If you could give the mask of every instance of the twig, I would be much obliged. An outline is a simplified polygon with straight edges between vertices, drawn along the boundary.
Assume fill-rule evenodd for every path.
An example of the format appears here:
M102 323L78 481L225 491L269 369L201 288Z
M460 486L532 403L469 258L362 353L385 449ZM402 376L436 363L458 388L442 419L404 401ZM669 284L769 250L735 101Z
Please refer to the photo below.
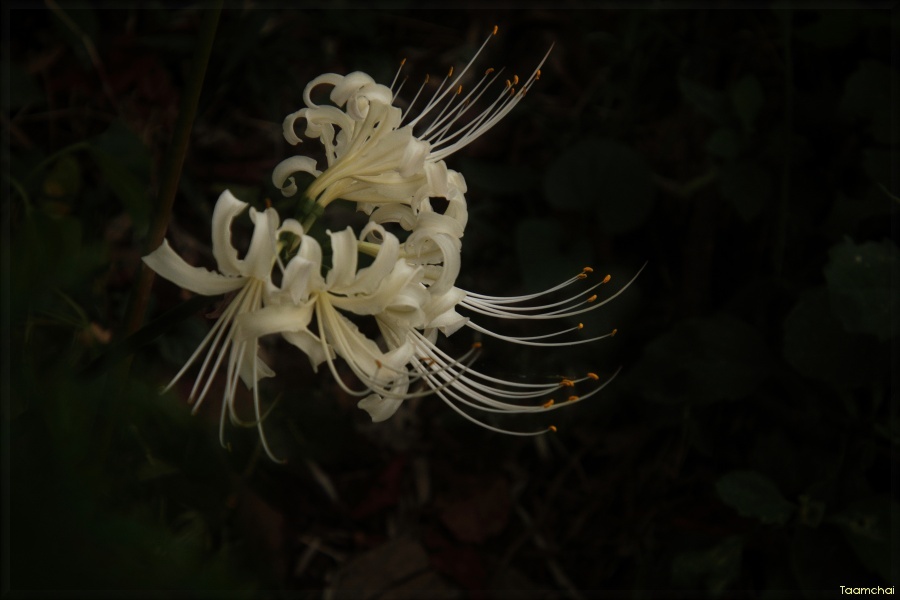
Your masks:
M84 46L89 57L94 67L97 72L105 95L113 108L116 110L119 104L116 100L114 92L109 84L105 69L95 46L90 38L65 12L54 0L45 0L46 5L60 20L64 24L78 37Z
M171 145L166 157L157 204L149 236L145 245L145 253L155 250L162 242L168 226L193 124L222 6L221 0L206 12L200 28L197 49L192 66L187 88L182 99ZM155 273L141 264L136 285L129 303L126 320L125 335L132 333L141 327Z

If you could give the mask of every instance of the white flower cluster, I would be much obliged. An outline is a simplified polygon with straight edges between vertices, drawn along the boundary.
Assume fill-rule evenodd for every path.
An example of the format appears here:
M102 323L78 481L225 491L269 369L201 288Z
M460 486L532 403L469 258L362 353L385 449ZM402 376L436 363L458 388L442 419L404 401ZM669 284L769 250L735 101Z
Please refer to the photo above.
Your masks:
M390 418L406 399L435 394L464 417L488 429L518 435L539 435L555 427L525 433L503 430L475 418L460 406L492 413L535 413L561 408L549 396L583 382L598 382L583 396L568 395L569 402L587 398L605 386L595 374L547 383L513 382L485 375L471 367L481 345L454 359L435 345L440 333L448 337L465 326L490 336L530 346L558 346L585 343L615 334L558 343L547 339L581 329L581 324L548 335L510 338L490 330L457 311L501 319L563 319L596 309L623 291L599 303L591 291L609 280L609 276L566 300L542 304L542 298L587 278L591 268L542 293L512 297L494 297L466 291L457 286L463 235L468 219L464 176L447 168L444 159L488 131L517 104L540 75L540 65L524 82L515 77L496 87L499 74L491 69L465 94L460 82L492 36L488 36L476 55L454 79L452 70L414 118L412 111L427 84L423 84L405 112L393 104L399 89L379 84L365 73L324 74L311 81L303 93L304 107L284 119L284 135L289 144L299 144L295 124L304 121L306 137L320 140L328 163L322 172L310 156L292 156L275 167L273 181L286 197L298 193L294 175L304 171L315 178L303 195L314 208L302 223L291 218L282 222L273 208L249 211L255 229L243 260L231 243L231 223L248 206L226 191L219 198L212 217L212 249L219 272L190 266L165 242L143 261L161 276L190 291L205 295L231 294L230 301L203 342L172 381L170 388L206 350L190 399L199 408L227 353L226 382L219 430L223 439L226 413L233 423L258 427L265 450L276 461L263 433L258 381L275 374L259 357L259 339L276 333L301 350L316 370L324 363L347 394L361 398L359 404L376 422ZM370 219L358 235L350 228L328 233L331 250L330 265L323 265L323 247L308 233L317 216L334 200L351 202ZM254 393L255 419L245 422L234 409L238 378ZM366 336L349 317L375 319L380 335L378 340ZM361 384L358 388L348 386L338 372L337 356L343 360ZM330 105L317 105L310 99L313 88L331 86ZM407 233L403 241L384 227L393 223ZM359 254L372 257L369 266L358 267ZM432 199L443 199L441 211L434 209Z

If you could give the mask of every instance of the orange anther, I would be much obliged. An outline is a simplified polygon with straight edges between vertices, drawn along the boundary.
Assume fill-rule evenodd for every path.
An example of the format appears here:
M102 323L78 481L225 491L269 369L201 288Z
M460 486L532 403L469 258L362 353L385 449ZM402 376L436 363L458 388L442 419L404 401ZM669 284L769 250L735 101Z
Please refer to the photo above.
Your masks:
M607 274L604 278L601 283L608 283L611 279L611 275Z
M552 399L549 400L543 404L543 408L548 408L552 407L555 403L556 402Z
M579 323L577 327L579 330L583 329L584 327L583 323Z
M270 199L266 197L265 202L267 208L272 208L272 203Z
M401 60L400 67L403 67L405 64L407 60L405 57Z
M593 271L593 269L592 268L588 266L589 267L584 267L583 270L584 273L592 273Z
M555 433L558 431L556 426L552 425L551 425L547 428L551 431Z
M485 72L485 76L489 75L495 71L495 70L493 67L489 67Z
M590 296L586 301L590 303L596 301L597 297L596 293L595 295Z
M513 79L513 85L517 85L519 81L519 80L518 76L514 74Z
M563 379L559 384L560 387L574 387L574 381L567 379Z
M582 272L583 273L579 273L576 277L578 279L585 279L587 278L587 274Z
M496 24L493 29L492 35L496 35L498 31L498 27Z
M535 73L535 80L539 80L541 75L541 73L540 69L537 69Z
M588 372L590 373L587 373L587 377L593 380L599 380L599 376L596 374L592 372Z
M430 79L430 75L428 74L427 73L425 79L424 83L426 84L428 83Z
M506 88L510 88L512 85L510 80L508 78L505 82L505 84Z
M578 400L579 400L579 396L575 395L569 396L568 401L569 402L574 402Z
M459 85L457 89L457 90L456 94L459 95L461 94L463 87L462 89L462 85Z
M482 348L482 343L480 342L474 342L472 345L472 349L478 349Z
M615 336L617 332L617 329L615 328L610 332L610 336Z

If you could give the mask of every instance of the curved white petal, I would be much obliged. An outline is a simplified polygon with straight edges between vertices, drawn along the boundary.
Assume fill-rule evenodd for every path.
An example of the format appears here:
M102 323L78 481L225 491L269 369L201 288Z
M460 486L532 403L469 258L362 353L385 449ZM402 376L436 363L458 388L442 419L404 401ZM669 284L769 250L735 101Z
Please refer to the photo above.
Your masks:
M387 231L379 224L369 222L360 234L360 240L365 239L368 234L374 231L379 232L382 240L378 253L370 266L359 270L352 284L343 289L341 293L352 294L360 293L364 294L371 293L389 274L395 266L398 260L400 244L398 239Z
M301 350L307 356L314 371L317 372L319 365L329 358L333 359L335 355L332 349L328 348L329 351L327 357L323 347L321 339L307 330L292 332L284 332L282 335L284 339Z
M276 233L278 229L279 221L278 215L274 208L268 208L261 213L251 208L250 217L254 224L254 229L249 248L243 262L243 274L264 281L270 280L272 268L276 259Z
M359 402L357 406L362 409L368 412L373 422L382 422L392 417L402 404L403 400L398 398L385 398L376 394L372 394Z
M213 212L212 221L212 252L217 262L218 270L225 275L243 275L237 251L234 247L231 240L231 225L234 219L245 210L248 204L237 199L229 190L225 190L218 199Z
M276 373L263 361L258 356L258 349L255 338L247 344L253 347L247 349L241 358L241 362L239 366L239 373L240 377L248 389L253 389L258 381L265 378L273 377Z
M312 317L314 308L314 302L308 302L300 305L276 305L268 306L256 311L239 315L235 320L235 338L238 342L253 339L276 333L295 332L307 329Z
M231 277L210 271L204 268L191 266L182 259L169 245L167 240L163 240L162 244L154 251L143 258L144 263L162 277L185 289L202 295L211 296L223 294L237 289L243 286L248 280L244 277Z
M307 107L314 108L318 106L312 102L310 96L312 90L319 85L337 85L343 78L343 76L333 73L327 73L317 77L308 83L303 92L303 100Z
M320 265L297 255L290 260L285 268L282 279L281 292L287 294L293 304L305 302L314 291L322 287L320 283L321 278L320 272Z
M343 293L343 289L351 284L356 274L358 257L356 239L352 229L348 227L344 230L336 233L329 231L327 232L331 239L332 251L332 267L326 278L326 285L331 290Z
M305 172L317 177L322 173L316 169L316 161L310 157L302 156L293 156L284 160L277 165L273 171L272 178L273 184L280 189L285 197L293 196L296 192L297 188L292 175L298 172ZM290 182L286 185L285 186L285 182Z

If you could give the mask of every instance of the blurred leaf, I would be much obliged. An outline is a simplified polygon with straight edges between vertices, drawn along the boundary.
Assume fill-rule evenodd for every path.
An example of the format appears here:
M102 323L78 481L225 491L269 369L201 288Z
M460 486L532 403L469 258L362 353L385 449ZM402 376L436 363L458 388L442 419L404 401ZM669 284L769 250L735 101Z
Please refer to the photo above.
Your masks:
M887 64L874 60L862 60L853 74L849 76L845 83L842 97L839 104L840 110L857 117L868 117L873 109L879 106L890 102L891 80L897 78L896 73Z
M108 130L93 140L91 144L91 153L100 168L105 182L121 202L132 218L137 236L143 235L148 228L152 206L150 201L149 188L151 163L149 151L140 139L120 121L115 121Z
M847 79L840 102L840 110L854 117L870 122L869 130L874 140L888 145L900 127L891 117L896 105L891 98L891 90L900 85L900 77L895 69L877 60L862 60L854 73Z
M771 178L768 172L754 162L741 162L736 164L724 166L720 171L719 186L724 197L730 200L735 209L746 223L757 217L766 204L772 192Z
M891 149L868 148L863 151L863 167L866 173L874 182L884 185L889 185L892 180L892 172L896 165L893 153Z
M544 180L544 190L549 203L555 208L566 210L595 211L599 218L599 226L602 231L613 234L623 233L632 230L641 224L649 214L653 205L654 191L651 175L642 157L631 148L607 139L587 139L567 150L548 168Z
M731 471L717 480L716 490L719 497L724 503L733 508L742 516L759 519L762 523L783 525L787 522L794 510L794 505L786 500L776 486L770 479L755 471Z
M660 402L710 402L722 400L735 400L749 396L769 374L770 366L767 348L756 330L745 323L727 315L722 315L710 318L685 320L675 325L672 330L654 340L647 346L641 359L636 366L627 376L628 381L649 399Z
M856 245L850 240L846 240L830 248L829 262L824 271L830 295L832 309L839 318L848 332L873 334L882 340L888 340L900 331L900 320L891 316L900 314L900 299L894 287L900 280L900 255L895 245L888 239L880 243L872 242Z
M713 597L718 597L724 592L728 585L737 579L740 574L743 545L743 539L738 536L730 536L715 546L705 551L682 552L674 557L672 565L672 580L675 585L684 588L693 587L693 589L703 584Z
M864 195L856 197L849 197L837 191L825 229L832 239L839 239L847 235L854 235L861 222L872 217L889 218L889 213L891 209L891 200L880 190L870 187Z
M8 68L9 83L7 88L9 92L8 96L5 94L1 95L4 110L10 111L31 105L36 105L44 101L44 95L27 70L20 65L6 60L5 64Z
M82 374L88 376L95 376L107 370L116 363L132 354L142 347L156 340L169 329L181 323L212 302L214 298L200 295L196 295L191 298L163 313L134 333L123 340L113 345L100 355L84 368ZM179 351L186 351L184 347L173 351L170 346L167 350L172 350L173 354L165 354L166 358L176 360ZM193 328L194 333L199 333L197 328Z
M900 513L900 505L886 496L877 496L856 501L843 511L829 519L840 527L852 549L865 567L881 576L885 582L895 581L896 573L892 573L892 569L896 570L896 565L892 560L892 546L900 537L900 521L897 517Z
M85 45L85 39L92 41L96 39L99 27L98 21L94 10L88 1L70 2L60 1L51 12L53 16L52 22L59 36L66 42L85 68L92 68L92 60Z
M81 190L82 184L81 168L77 159L72 154L66 154L59 158L45 178L43 184L43 194L51 198L56 199L70 198L74 196Z
M84 243L83 238L83 228L80 221L68 215L49 216L41 210L35 210L28 213L22 225L12 230L12 246L17 249L18 259L10 262L10 279L12 287L19 292L11 296L13 314L24 314L41 306L41 299L54 290L67 290L75 286L81 285L107 261L108 250L105 245L98 243Z
M825 503L813 499L809 496L804 494L798 498L799 502L798 517L801 523L809 527L818 527L822 522L825 512Z
M706 145L707 152L715 156L730 160L735 158L739 155L741 143L740 138L736 132L731 128L723 127L715 131L708 139Z
M789 364L803 375L841 387L852 387L868 384L880 376L882 369L886 367L886 353L874 338L846 332L840 321L832 312L828 290L823 286L807 291L799 300L784 322L784 355Z
M737 82L731 89L731 101L735 111L740 120L745 132L752 132L754 129L755 122L763 103L764 98L761 86L757 78L752 75L747 75Z
M712 89L700 83L688 80L683 77L679 77L678 82L681 93L683 97L694 109L720 123L725 122L728 114L726 100L724 94L720 91Z
M823 48L842 48L848 46L858 34L861 11L853 11L835 10L831 8L817 10L818 20L808 25L798 28L795 33L798 39Z
M468 185L498 195L528 194L534 191L540 183L538 172L526 166L497 164L470 158L461 158L460 167Z

